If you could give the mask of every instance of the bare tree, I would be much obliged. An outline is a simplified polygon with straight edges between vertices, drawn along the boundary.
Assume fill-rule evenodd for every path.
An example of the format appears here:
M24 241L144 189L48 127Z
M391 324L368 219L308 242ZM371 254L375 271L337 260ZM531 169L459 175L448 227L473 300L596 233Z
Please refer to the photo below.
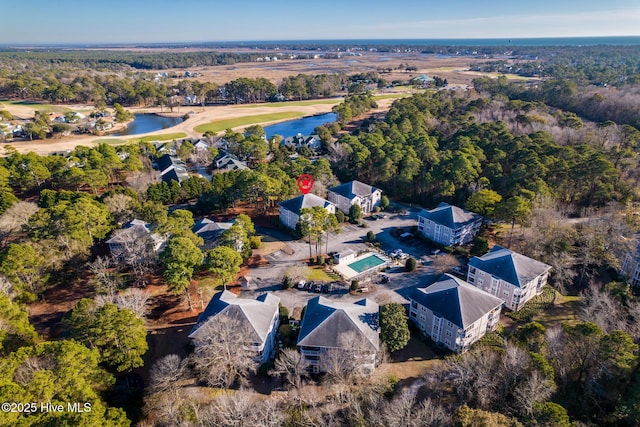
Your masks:
M179 382L185 378L188 371L185 361L175 354L170 354L158 360L153 366L150 372L150 384L149 391L152 393L159 393L168 392L173 396L177 398L180 387Z
M232 394L226 393L218 397L201 412L203 416L201 421L205 425L227 426L278 427L285 424L285 412L277 407L277 403L272 400L257 400L252 394L243 390Z
M256 340L251 332L243 323L236 319L225 315L219 315L208 320L198 329L195 341L195 349L191 358L199 378L214 387L228 388L236 382L243 382L251 371L255 371L257 364L254 358L257 354L249 348Z
M594 323L600 327L605 333L609 333L614 330L621 330L627 332L632 332L632 328L627 321L627 314L623 305L610 294L595 287L592 287L583 293L583 303L580 317L584 321Z
M133 208L133 198L127 195L118 193L107 197L104 199L104 203L108 210L110 212L116 223L120 224L124 224L132 220L134 211Z
M351 332L341 334L338 341L340 347L328 349L322 357L322 364L328 379L331 383L349 385L371 373L366 367L375 364L375 354L377 350L363 335Z
M135 172L129 175L126 180L127 184L141 197L146 197L146 192L149 185L153 184L158 182L158 172L151 170L147 170L142 172Z
M280 352L275 361L274 368L270 371L270 375L281 375L287 382L289 384L299 391L304 383L304 379L308 376L308 372L309 364L299 351L295 349L291 349L287 348Z
M533 370L527 378L516 386L513 393L515 406L521 414L529 416L533 415L534 405L545 401L552 395L555 390L555 384L552 379L546 378L539 370Z
M5 276L1 275L0 276L0 293L4 294L5 295L11 300L13 300L16 296L16 294L12 284L11 283Z
M114 304L121 309L125 308L132 311L140 318L145 318L148 312L148 304L150 297L148 293L141 289L132 288L134 289L129 289L116 295L114 299Z
M155 249L155 242L151 236L140 236L130 239L124 239L111 254L116 263L123 264L129 267L135 282L143 286L145 285L144 280L144 276L158 263L158 255Z
M387 427L414 427L429 426L434 427L451 425L452 419L441 406L429 399L419 403L416 394L416 390L406 390L392 400L388 402L383 403L381 410L379 425Z
M94 275L96 286L96 291L100 294L106 294L112 302L121 284L118 275L114 270L115 263L110 258L106 257L98 256L94 261L87 264L90 270Z
M38 209L38 207L35 203L19 201L14 204L5 211L0 217L0 249L8 243L8 236L14 233L20 232L22 228L27 222L30 216L34 214Z

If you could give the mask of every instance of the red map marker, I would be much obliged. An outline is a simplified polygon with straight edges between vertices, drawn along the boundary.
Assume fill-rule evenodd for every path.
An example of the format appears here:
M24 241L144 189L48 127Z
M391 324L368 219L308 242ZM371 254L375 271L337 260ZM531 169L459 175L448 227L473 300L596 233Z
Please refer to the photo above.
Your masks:
M301 174L297 179L297 183L298 187L303 194L308 194L311 190L314 184L314 179L311 175L307 174Z

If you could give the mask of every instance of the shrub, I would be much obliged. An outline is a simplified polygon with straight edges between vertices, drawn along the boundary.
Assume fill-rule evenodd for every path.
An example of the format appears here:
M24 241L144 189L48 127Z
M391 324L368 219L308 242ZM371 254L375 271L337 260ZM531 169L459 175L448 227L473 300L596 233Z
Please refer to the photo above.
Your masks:
M259 249L261 246L261 237L259 236L250 236L249 239L250 247L253 249Z
M375 233L372 231L368 231L366 237L367 241L372 242L374 242L376 239Z
M359 281L357 280L353 280L351 283L350 290L354 291L358 289L359 287Z
M288 318L289 316L289 311L287 307L280 304L279 307L279 316L282 318Z
M390 202L387 196L385 195L384 194L381 198L380 203L380 207L383 211L384 210L388 207L389 207Z
M407 259L405 265L405 269L407 272L411 272L416 270L417 266L417 262L415 258L411 257Z
M341 223L345 221L345 215L342 211L338 210L337 210L335 214L336 220L337 218L338 223Z

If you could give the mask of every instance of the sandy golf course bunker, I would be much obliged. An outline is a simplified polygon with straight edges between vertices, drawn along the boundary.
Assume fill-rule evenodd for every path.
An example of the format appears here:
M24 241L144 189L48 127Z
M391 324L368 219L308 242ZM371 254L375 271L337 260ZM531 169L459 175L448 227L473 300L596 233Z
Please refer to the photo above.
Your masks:
M347 280L369 273L382 266L390 263L390 261L383 256L369 252L368 252L359 256L354 260L348 264L340 264L334 267L334 270L341 275Z

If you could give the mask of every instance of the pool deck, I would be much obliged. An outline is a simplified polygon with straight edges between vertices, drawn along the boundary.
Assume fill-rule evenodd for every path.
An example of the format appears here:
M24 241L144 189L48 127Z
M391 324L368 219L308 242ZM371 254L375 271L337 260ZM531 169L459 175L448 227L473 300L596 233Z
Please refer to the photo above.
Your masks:
M334 271L339 274L346 280L350 280L358 276L365 275L373 271L375 271L391 263L391 261L385 256L381 254L374 252L366 252L356 258L348 264L340 264L333 267ZM361 272L357 272L348 266L370 256L374 255L384 261L383 263L370 268L365 270Z

